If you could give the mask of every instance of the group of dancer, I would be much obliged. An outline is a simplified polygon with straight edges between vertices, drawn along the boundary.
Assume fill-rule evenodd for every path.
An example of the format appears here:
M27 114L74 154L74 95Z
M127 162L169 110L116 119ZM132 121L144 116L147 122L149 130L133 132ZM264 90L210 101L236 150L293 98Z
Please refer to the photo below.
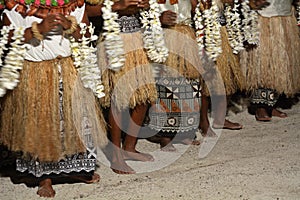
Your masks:
M0 134L0 143L13 152L22 152L16 159L17 171L33 175L39 186L37 194L42 197L55 197L55 192L52 186L54 180L62 177L87 183L94 183L100 181L100 176L96 173L97 147L106 148L113 172L120 174L132 174L136 172L125 161L130 160L149 162L155 160L151 154L139 152L136 148L137 140L141 137L160 144L160 148L165 151L175 151L174 142L181 142L187 144L200 144L195 139L195 132L199 129L204 137L215 137L215 129L241 130L244 126L226 119L227 103L230 96L239 91L244 91L251 96L251 103L256 106L255 117L257 121L271 121L272 117L286 118L286 114L276 109L276 101L281 94L291 97L300 91L300 66L299 1L287 0L123 0L116 1L106 0L82 0L42 1L6 0L3 8L0 51L1 55L0 90L1 97ZM93 24L89 22L92 17L102 18L95 25L101 25L101 33L96 38ZM211 125L208 116L210 107L214 119Z

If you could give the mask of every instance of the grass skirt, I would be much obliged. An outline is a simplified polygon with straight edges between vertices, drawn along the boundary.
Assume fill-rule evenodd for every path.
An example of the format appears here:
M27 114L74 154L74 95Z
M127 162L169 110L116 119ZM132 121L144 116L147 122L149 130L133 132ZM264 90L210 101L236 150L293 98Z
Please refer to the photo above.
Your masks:
M238 55L234 54L228 40L228 34L225 26L222 26L220 32L221 32L222 46L222 53L217 57L216 64L213 68L217 70L210 74L211 78L205 78L206 83L210 90L206 86L205 93L207 95L229 95L233 94L239 90L243 90L245 87L245 78L240 67Z
M143 43L142 36L141 32L136 32L134 33L125 33L121 34L124 44L125 57L126 59L125 63L121 70L117 72L109 69L108 68L107 60L103 42L98 43L98 52L99 66L102 72L102 81L104 85L105 91L105 97L99 100L103 107L109 107L113 101L118 110L123 110L129 108L133 108L137 105L146 104L155 101L157 94L155 86L155 81L153 75L153 71L152 67L149 63L147 55L143 48Z
M260 44L255 48L241 53L241 65L247 80L247 90L252 91L259 88L265 88L274 89L279 93L284 93L289 96L290 96L300 91L300 40L299 29L296 24L297 24L295 16L275 17L268 18L260 16L259 20L260 40Z
M198 46L196 40L195 32L193 28L187 25L183 25L177 24L179 25L172 26L171 28L165 29L165 39L166 45L169 50L169 55L165 63L164 62L165 67L173 69L168 71L168 75L173 77L182 76L189 79L199 79L204 71L202 67L202 63L198 51ZM171 74L174 69L174 75Z
M169 55L164 65L155 65L155 75L158 94L158 98L149 111L148 118L146 121L145 125L151 129L157 131L159 135L164 136L172 137L176 135L176 133L181 133L195 130L199 127L201 96L201 88L202 83L201 74L203 71L198 49L197 43L195 39L195 32L190 26L184 25L176 25L169 29L165 29L165 35L166 45L169 50Z
M85 134L87 123L90 131L96 138L95 142L99 142L103 144L107 142L106 134L104 131L104 125L103 118L95 102L95 98L93 94L82 86L76 70L73 65L71 57L68 58L56 59L48 61L36 62L24 61L23 71L21 71L20 82L13 91L9 91L1 100L0 141L7 145L10 150L15 151L22 151L24 155L42 162L55 162L67 156L86 151L86 142L90 142L90 138L84 141L82 136ZM59 83L62 79L63 83ZM58 69L61 65L61 70ZM98 145L94 143L94 146Z

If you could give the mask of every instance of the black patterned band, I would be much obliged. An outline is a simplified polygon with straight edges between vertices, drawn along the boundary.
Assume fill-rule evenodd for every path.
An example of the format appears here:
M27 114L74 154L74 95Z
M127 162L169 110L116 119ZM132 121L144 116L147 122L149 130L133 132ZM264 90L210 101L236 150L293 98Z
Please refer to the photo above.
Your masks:
M273 107L276 103L278 99L278 95L275 90L270 89L260 88L261 89L256 89L253 93L251 97L251 103L256 104L262 104L266 105L271 106Z

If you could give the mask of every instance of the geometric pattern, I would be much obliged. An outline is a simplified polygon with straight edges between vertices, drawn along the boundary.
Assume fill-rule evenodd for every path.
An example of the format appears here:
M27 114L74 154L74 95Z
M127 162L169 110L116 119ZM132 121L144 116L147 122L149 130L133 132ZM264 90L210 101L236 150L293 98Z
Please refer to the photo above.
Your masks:
M161 77L156 79L156 84L158 95L155 105L152 105L152 109L149 112L147 126L151 129L153 129L164 135L173 136L177 133L181 133L197 129L199 124L200 115L201 97L201 85L198 80L189 80L183 77Z
M254 91L251 96L251 103L256 104L262 104L266 105L271 106L273 107L276 103L278 99L278 95L275 90L264 88L260 88L255 90Z

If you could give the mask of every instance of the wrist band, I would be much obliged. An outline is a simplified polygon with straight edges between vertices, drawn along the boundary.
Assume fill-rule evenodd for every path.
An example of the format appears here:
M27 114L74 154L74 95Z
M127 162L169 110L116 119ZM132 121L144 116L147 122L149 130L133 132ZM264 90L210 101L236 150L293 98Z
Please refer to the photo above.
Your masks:
M37 22L33 22L31 28L32 34L33 32L33 37L41 41L45 38L44 37L39 31L37 25L39 24Z
M78 26L76 18L73 16L69 16L67 17L66 18L71 21L71 27L68 29L63 31L65 35L66 34L70 34L74 33L77 29L77 24Z

